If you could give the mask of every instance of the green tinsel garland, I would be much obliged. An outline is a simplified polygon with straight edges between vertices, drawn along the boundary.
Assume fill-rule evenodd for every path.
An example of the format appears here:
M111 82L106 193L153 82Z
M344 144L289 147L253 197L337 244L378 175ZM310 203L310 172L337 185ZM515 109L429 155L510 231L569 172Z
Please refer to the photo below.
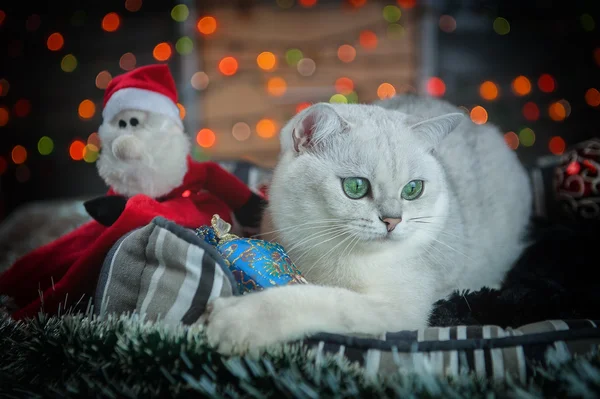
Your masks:
M258 359L249 357L224 357L209 348L201 328L169 328L163 325L140 322L137 318L117 317L104 320L70 315L59 318L42 316L26 322L15 322L0 314L0 397L113 398L196 397L229 398L252 397L297 398L394 397L442 397L446 398L475 397L600 397L600 356L597 352L578 358L556 351L548 357L550 363L545 367L538 367L528 387L511 381L501 384L480 380L470 373L454 379L436 377L425 372L402 372L392 376L372 378L364 374L361 369L336 356L320 356L298 345L286 345L273 348Z

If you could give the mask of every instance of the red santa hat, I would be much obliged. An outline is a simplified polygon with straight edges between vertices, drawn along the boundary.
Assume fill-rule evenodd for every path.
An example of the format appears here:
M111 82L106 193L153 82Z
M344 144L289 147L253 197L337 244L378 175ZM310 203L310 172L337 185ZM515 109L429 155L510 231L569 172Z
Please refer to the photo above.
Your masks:
M154 64L140 67L118 76L111 80L104 94L104 106L102 115L104 120L110 121L121 111L130 109L146 111L162 114L170 118L183 128L177 103L177 92L174 80L167 64Z

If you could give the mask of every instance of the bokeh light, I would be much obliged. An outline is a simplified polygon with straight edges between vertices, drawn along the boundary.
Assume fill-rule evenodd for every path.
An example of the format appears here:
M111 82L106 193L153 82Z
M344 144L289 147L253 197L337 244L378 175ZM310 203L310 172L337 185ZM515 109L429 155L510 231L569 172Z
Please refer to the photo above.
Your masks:
M436 97L440 97L444 95L446 90L446 86L444 82L441 78L437 77L431 77L428 81L426 87L427 92L432 96Z
M591 88L586 91L585 96L585 100L587 104L593 107L596 107L600 105L600 91L597 91L599 90L595 88Z
M267 82L267 90L270 95L278 97L284 95L287 90L287 84L285 80L283 78L279 77L272 77L274 78L270 78Z
M193 42L190 37L186 36L183 36L178 39L175 45L176 51L181 55L187 55L191 53L192 53L194 47Z
M541 91L545 93L550 93L554 91L556 86L554 78L549 74L542 74L539 78L537 83L540 90Z
M387 38L391 40L397 40L403 38L405 34L405 30L403 26L399 24L393 23L394 24L389 24L386 29Z
M595 20L590 14L586 13L581 15L580 20L582 27L585 31L590 32L594 30L595 28Z
M10 118L10 114L7 108L3 106L0 106L0 127L6 126L8 123Z
M2 25L6 17L6 12L2 10L0 10L0 26Z
M39 15L37 14L32 14L27 18L26 23L26 30L31 32L36 31L39 27L41 23L41 19Z
M392 5L388 5L383 8L383 18L389 23L393 23L399 21L401 17L401 11L399 7Z
M480 85L479 92L481 97L486 100L490 101L495 100L498 96L499 91L497 86L494 82L490 81L485 81Z
M539 107L533 102L526 102L522 108L522 113L525 118L529 121L535 121L539 119L540 113Z
M251 134L251 130L250 126L246 123L242 122L237 122L232 128L232 135L235 139L239 141L243 141L247 140L250 136Z
M26 161L28 156L26 148L21 145L17 145L12 149L11 154L11 158L14 164L18 165L22 164Z
M346 44L339 46L337 53L338 57L341 61L345 63L349 63L353 61L356 57L356 50L353 46Z
M299 61L304 58L304 56L301 50L293 48L294 49L288 49L285 54L286 61L289 66L296 66Z
M179 115L181 120L185 119L186 114L186 110L184 106L180 103L178 103L176 104L179 110Z
M562 99L557 102L562 105L565 111L565 117L569 117L571 113L571 106L569 102L564 99Z
M216 141L216 137L215 133L211 130L206 128L202 128L197 134L196 137L196 141L198 145L204 148L208 148L212 147L215 143Z
M480 106L476 106L471 109L470 113L470 117L473 122L480 125L486 123L488 119L488 115L487 111L484 107Z
M95 113L96 108L94 102L88 99L85 99L79 104L78 111L79 116L83 119L89 119L93 117Z
M523 128L519 133L519 138L520 144L526 147L530 147L534 145L535 141L535 135L534 131L530 128Z
M192 75L190 82L193 88L200 91L200 90L205 90L209 83L209 79L208 75L204 72L202 71L198 71Z
M303 102L298 104L297 105L295 110L297 114L298 113L307 108L311 106L311 103L307 102Z
M31 103L26 99L19 99L15 104L14 108L14 112L17 117L25 117L30 113L31 109Z
M16 180L20 183L24 183L28 181L29 180L31 176L31 172L28 166L24 164L20 164L22 165L17 166L15 173Z
M397 3L401 8L408 9L414 8L416 5L416 0L397 0Z
M439 20L439 26L441 30L447 33L451 33L455 31L456 29L457 24L455 18L449 15L442 15Z
M103 30L107 32L113 32L117 30L119 28L120 24L120 18L118 14L114 12L110 12L103 17L101 24Z
M72 160L79 161L83 160L84 154L85 144L83 141L79 140L75 140L70 144L69 149L69 154Z
M153 50L153 57L158 61L166 61L170 58L172 54L172 50L170 45L165 42L163 42L156 45Z
M87 163L95 163L99 156L99 148L95 146L92 144L87 144L84 146L83 153L83 160Z
M385 82L379 85L377 89L377 96L382 100L388 98L390 98L396 95L396 90L395 88L392 84Z
M555 155L560 155L564 153L566 146L565 140L558 136L553 136L550 140L548 145L549 147L550 152Z
M298 0L299 5L305 8L309 8L313 7L317 4L317 0Z
M352 103L352 104L357 103L358 103L358 94L354 91L344 95L346 97L349 104Z
M567 112L565 106L560 102L554 102L549 106L548 111L549 117L554 121L563 121L567 116Z
M182 22L186 20L187 19L189 15L189 11L188 7L184 4L179 4L175 6L174 6L171 11L171 17L174 21L178 22Z
M350 93L354 90L354 83L351 78L345 77L341 77L337 79L335 83L335 87L336 91L342 94L346 95Z
M297 70L300 75L305 77L312 76L316 70L316 65L315 61L309 58L304 58L298 62L297 66Z
M1 80L0 78L0 97L3 97L7 95L10 89L10 85L8 81L6 79L2 78Z
M95 81L95 84L98 89L106 89L108 85L112 79L112 76L108 71L104 70L97 74Z
M269 71L273 70L276 66L277 60L275 56L272 52L264 51L266 52L262 52L258 55L256 60L257 64L262 70Z
M510 131L504 134L504 139L509 148L513 149L511 150L515 150L518 148L519 144L519 138L515 132Z
M366 0L348 0L348 2L351 6L355 8L359 8L365 5L366 4Z
M74 71L77 67L78 63L76 57L72 54L67 54L62 58L61 63L61 69L65 72L69 73Z
M362 47L368 50L372 50L376 48L378 43L378 39L376 34L374 32L367 30L365 30L360 33L359 38L359 42Z
M238 68L238 62L235 58L231 56L227 56L222 59L221 60L218 65L218 68L221 73L226 76L231 76L235 74L237 72Z
M496 33L500 35L505 35L509 33L510 31L510 24L508 20L504 18L500 17L498 17L494 20L493 24L493 28Z
M122 54L124 55L120 58L119 63L120 68L126 71L133 70L136 66L137 62L136 58L134 54L130 52L124 54Z
M340 94L339 93L331 96L329 100L329 103L336 104L346 104L349 102L348 101L347 97L342 94Z
M531 91L531 83L527 77L521 75L515 78L512 83L512 89L515 94L519 96L524 96L530 93Z
M64 39L63 37L60 33L56 32L50 35L47 40L47 48L52 51L57 51L61 49L64 45Z
M217 21L214 17L210 16L207 16L200 18L197 24L197 28L199 32L205 35L210 35L214 33L217 29Z
M44 136L39 139L39 140L37 144L38 152L42 155L47 155L51 154L54 148L54 144L53 140L49 137L48 136Z
M135 12L140 10L142 6L142 0L126 0L125 3L125 9L131 12Z
M87 142L88 145L92 145L99 149L101 148L101 142L99 136L97 132L93 132L95 133L91 133L88 137Z
M262 119L257 123L256 128L256 132L259 137L264 138L270 138L275 136L277 128L275 122L270 119Z

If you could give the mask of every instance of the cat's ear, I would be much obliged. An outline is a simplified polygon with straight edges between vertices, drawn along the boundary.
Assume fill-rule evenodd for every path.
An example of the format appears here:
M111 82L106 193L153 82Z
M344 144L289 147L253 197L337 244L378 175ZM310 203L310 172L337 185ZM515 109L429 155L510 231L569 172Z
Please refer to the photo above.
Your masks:
M319 143L323 143L326 138L333 134L344 132L350 127L350 123L340 116L333 106L327 103L317 103L304 110L294 118L291 124L291 143L293 150L297 153L302 153L310 150L314 150L318 147Z
M451 113L431 118L411 125L412 131L430 147L434 148L451 132L465 119L465 114L461 113Z

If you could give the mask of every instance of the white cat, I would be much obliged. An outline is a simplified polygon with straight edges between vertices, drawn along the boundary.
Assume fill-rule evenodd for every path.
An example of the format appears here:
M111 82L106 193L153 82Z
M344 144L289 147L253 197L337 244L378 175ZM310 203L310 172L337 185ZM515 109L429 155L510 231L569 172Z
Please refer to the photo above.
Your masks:
M212 305L207 328L209 342L224 353L238 353L258 349L275 342L297 339L318 332L381 335L386 332L425 327L433 303L457 289L478 289L484 286L498 287L507 271L524 249L524 234L529 221L532 197L528 178L516 155L507 147L499 130L490 124L476 126L455 107L441 100L405 95L375 105L344 105L316 104L296 115L281 132L281 156L272 181L267 219L276 229L272 237L283 245L311 284L279 287L241 297L217 299Z

